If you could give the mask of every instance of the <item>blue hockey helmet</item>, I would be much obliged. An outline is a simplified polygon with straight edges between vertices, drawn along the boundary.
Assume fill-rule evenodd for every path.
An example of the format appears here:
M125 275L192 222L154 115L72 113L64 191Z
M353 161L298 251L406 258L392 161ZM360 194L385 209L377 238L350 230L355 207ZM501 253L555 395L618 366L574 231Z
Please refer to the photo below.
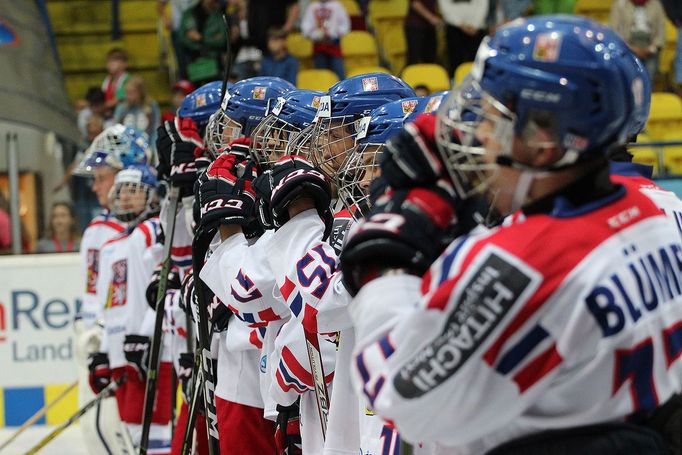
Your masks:
M519 19L500 28L493 37L484 39L478 51L469 81L481 94L480 99L466 99L460 93L468 88L466 83L451 94L439 111L436 133L440 151L460 197L466 197L486 190L494 166L513 164L512 145L516 136L536 146L558 148L564 153L555 163L541 170L548 171L560 169L597 156L605 156L611 146L625 143L633 111L643 103L643 77L632 63L630 51L624 41L612 30L591 20L575 16L557 15ZM494 126L494 141L501 147L497 154L497 163L486 162L476 142L474 125L484 120ZM477 120L471 122L461 114L476 113ZM464 124L470 128L460 128Z
M153 161L153 152L150 146L147 134L133 127L116 124L107 128L95 138L87 150L85 156L73 171L74 175L91 176L96 168L102 166L108 166L118 170L122 169L133 164L145 164Z
M353 148L357 130L358 122L363 116L367 116L374 109L389 102L407 98L415 97L414 90L402 80L394 76L383 73L370 73L352 77L339 82L332 86L326 95L321 98L311 145L311 160L328 176L333 178L343 161L347 152Z
M268 168L288 151L288 146L293 138L305 128L312 124L319 106L320 99L324 92L305 90L295 90L271 100L267 115L252 132L251 156L262 168ZM289 150L291 153L301 154L299 150Z
M220 108L222 97L222 81L213 81L198 88L185 97L182 104L178 110L177 115L182 118L190 118L196 123L200 132L204 130L212 114ZM228 92L232 84L228 83L226 89Z
M158 212L159 207L157 191L158 182L155 169L147 164L132 164L117 173L109 197L109 206L112 214L121 221L128 223L136 224L154 214Z
M369 187L372 180L380 174L380 156L384 149L386 141L400 130L406 122L423 112L428 105L430 97L413 97L387 103L375 109L367 116L360 120L356 140L356 147L349 153L336 176L336 183L338 187L339 197L344 205L356 219L366 216L369 208Z

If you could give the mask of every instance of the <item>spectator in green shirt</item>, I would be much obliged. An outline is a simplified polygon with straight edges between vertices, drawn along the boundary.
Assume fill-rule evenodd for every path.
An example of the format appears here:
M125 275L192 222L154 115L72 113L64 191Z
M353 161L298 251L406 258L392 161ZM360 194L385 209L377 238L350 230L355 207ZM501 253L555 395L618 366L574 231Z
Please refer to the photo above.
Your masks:
M197 5L189 9L183 14L180 26L180 43L186 53L190 65L201 57L215 59L218 67L221 67L220 56L226 45L224 26L222 18L222 13L219 0L201 0Z

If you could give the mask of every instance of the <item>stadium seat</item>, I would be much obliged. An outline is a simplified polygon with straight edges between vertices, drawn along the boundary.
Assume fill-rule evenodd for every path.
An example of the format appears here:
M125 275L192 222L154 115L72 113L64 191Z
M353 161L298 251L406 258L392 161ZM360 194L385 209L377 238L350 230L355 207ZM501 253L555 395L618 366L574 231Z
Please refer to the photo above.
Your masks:
M602 23L607 24L609 20L609 17L612 1L606 0L576 0L575 13L580 15L585 16Z
M455 81L455 85L460 85L469 74L473 65L473 62L463 62L456 68L454 76Z
M363 74L379 72L390 74L389 70L383 67L379 66L366 66L364 67L358 67L346 72L346 77L351 77Z
M157 31L146 33L130 33L123 36L122 40L112 41L108 35L90 36L86 39L78 35L58 37L58 51L64 72L69 73L85 71L96 71L104 69L106 61L106 55L109 50L116 47L125 48L130 58L128 63L130 70L159 68L159 47Z
M653 166L653 171L655 176L659 174L658 163L658 156L657 152L654 148L646 147L632 147L628 149L633 155L633 162ZM647 134L639 134L637 141L639 143L651 142L652 140Z
M378 66L379 62L377 46L374 36L367 32L363 31L352 31L341 39L341 48L344 60L346 71L359 67L368 66Z
M361 16L362 14L359 6L356 0L340 0L340 3L343 5L347 12L349 16Z
M104 2L84 0L54 0L46 2L52 27L56 35L89 34L103 34L111 32L111 17L112 11L111 2ZM122 33L148 31L155 31L157 24L157 6L155 2L140 0L127 0L120 3L119 15Z
M300 33L292 33L287 36L287 45L289 53L299 60L300 69L310 69L313 67L312 63L313 45L312 41L306 38Z
M442 66L435 64L416 64L412 65L408 65L402 72L401 76L403 80L414 88L420 85L428 87L431 93L450 89L451 84L446 70Z
M389 33L399 30L403 34L403 23L409 7L409 0L370 0L368 7L368 15L370 23L379 42L383 44Z
M385 58L389 63L393 73L396 74L400 74L406 63L406 58L407 48L403 27L390 30L382 42L382 47Z
M669 146L664 148L664 163L668 173L680 176L682 173L682 145L675 146ZM664 135L663 140L668 141L682 141L682 131L669 131Z
M311 90L326 91L339 80L335 73L330 70L324 69L310 69L306 70L302 70L298 72L297 81L297 87L300 89Z
M659 54L658 70L662 75L670 74L673 70L673 63L676 51L677 33L677 29L667 18L665 21L665 37L666 35L665 43Z
M667 133L673 131L682 131L682 101L676 94L654 92L652 95L650 115L646 127L647 134L654 140L663 140Z

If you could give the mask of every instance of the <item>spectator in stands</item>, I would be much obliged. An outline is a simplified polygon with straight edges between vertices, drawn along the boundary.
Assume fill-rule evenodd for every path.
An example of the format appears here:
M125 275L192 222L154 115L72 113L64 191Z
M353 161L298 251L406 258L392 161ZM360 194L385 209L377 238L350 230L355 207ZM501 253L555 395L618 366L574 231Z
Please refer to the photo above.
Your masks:
M488 26L490 34L493 34L497 27L523 16L530 14L534 7L533 0L490 0L488 19Z
M310 4L304 15L301 26L303 35L314 41L313 52L313 63L315 68L324 68L332 70L340 80L345 78L345 71L340 44L340 39L350 31L350 19L346 10L338 0L322 0Z
M446 26L446 37L448 57L448 73L453 75L457 67L462 63L474 60L478 47L486 33L486 21L488 13L489 4L488 0L467 0L454 2L450 0L439 0L438 4Z
M88 124L91 118L96 117L103 121L104 118L111 116L111 112L105 107L105 96L103 91L98 87L90 87L85 95L85 99L87 103L86 107L80 110L77 121L79 129L82 135L83 139L87 141L88 135Z
M541 15L552 14L573 14L574 12L576 0L535 0L534 10L535 14Z
M185 11L182 17L180 28L180 42L187 57L188 64L187 69L189 79L194 82L212 80L220 76L222 64L221 56L225 49L226 45L225 29L222 17L223 12L219 0L201 0L197 5Z
M431 94L429 87L423 84L420 84L414 87L415 95L419 97L427 96Z
M125 98L125 87L129 79L129 74L127 73L128 59L128 54L124 49L118 48L113 48L107 54L106 70L108 74L104 80L101 88L104 93L105 101L105 109L114 109L118 103Z
M141 76L132 76L126 85L125 96L125 101L118 106L114 113L113 119L115 123L119 123L136 128L147 133L150 138L150 143L155 145L156 135L156 131L160 123L160 113L158 105L147 93L144 81Z
M652 81L654 80L657 71L659 51L665 45L665 13L659 0L616 0L612 6L610 16L610 25L627 43L630 48L645 65Z
M242 37L260 50L263 55L267 52L268 31L272 28L279 28L288 33L292 31L295 26L301 11L297 0L248 0L246 3L246 13L248 29L243 31L246 32Z
M411 0L409 4L409 9L404 21L405 35L407 47L407 65L422 63L434 63L436 60L437 43L436 34L437 29L443 26L444 22L436 10L436 0Z
M52 205L48 227L46 228L44 237L39 240L36 249L36 253L50 253L75 252L79 250L80 237L80 233L73 206L65 202L57 202Z
M183 13L195 4L197 0L157 0L158 7L157 9L159 16L168 30L170 30L172 44L175 55L178 68L178 77L181 79L187 79L187 60L180 39L180 27ZM169 8L165 7L169 3Z
M173 121L177 111L187 95L194 91L195 87L192 83L186 80L180 80L174 84L172 89L171 110L167 110L162 113L161 121L164 122L168 120Z
M262 76L276 76L295 84L299 66L298 60L288 52L286 39L287 33L283 30L274 28L269 31L268 38L268 48L269 54L262 59L260 74Z
M674 65L674 77L676 86L675 90L678 96L682 97L682 3L678 0L662 0L662 3L667 16L677 29L677 40L676 53L673 65Z

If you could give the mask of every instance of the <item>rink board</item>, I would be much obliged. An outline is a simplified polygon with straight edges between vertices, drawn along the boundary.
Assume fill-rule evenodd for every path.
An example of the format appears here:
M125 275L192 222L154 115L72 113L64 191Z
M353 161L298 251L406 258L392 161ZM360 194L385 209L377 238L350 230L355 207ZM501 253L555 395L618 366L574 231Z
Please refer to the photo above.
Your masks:
M78 254L50 254L0 257L0 335L0 426L19 426L47 403L51 402L76 380L73 338L73 320L79 306L83 288ZM56 405L49 410L37 423L54 425L62 422L78 409L76 387Z

